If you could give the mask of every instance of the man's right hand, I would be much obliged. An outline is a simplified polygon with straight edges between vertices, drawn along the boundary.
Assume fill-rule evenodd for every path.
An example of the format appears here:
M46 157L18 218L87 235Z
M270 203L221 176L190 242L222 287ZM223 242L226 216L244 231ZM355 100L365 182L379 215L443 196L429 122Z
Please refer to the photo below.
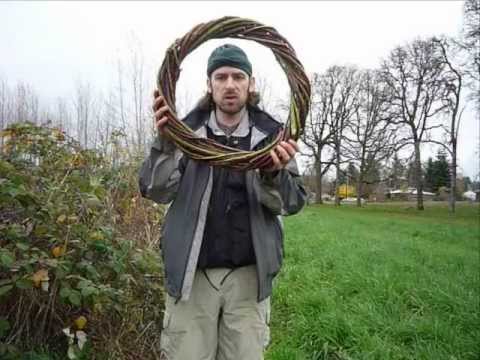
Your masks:
M154 117L155 125L160 135L162 135L164 130L164 126L167 124L168 118L166 114L170 109L161 95L160 97L159 91L155 90L153 94L154 99L152 108L154 113Z

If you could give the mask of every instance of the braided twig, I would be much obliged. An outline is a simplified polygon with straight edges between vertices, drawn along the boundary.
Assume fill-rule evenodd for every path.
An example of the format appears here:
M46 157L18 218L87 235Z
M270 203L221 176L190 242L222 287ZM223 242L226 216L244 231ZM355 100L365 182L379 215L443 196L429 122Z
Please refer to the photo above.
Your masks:
M268 167L272 165L272 160L268 152L282 140L292 139L297 140L303 130L310 103L311 90L309 81L305 73L302 65L297 58L294 50L290 43L273 28L248 19L236 17L224 17L219 19L197 25L189 32L181 38L177 40L168 48L157 78L157 87L172 111L165 114L169 119L165 128L165 134L187 155L193 159L207 162L212 165L224 166L240 170ZM284 129L272 143L258 151L244 151L219 144L209 138L199 138L190 128L176 117L175 101L176 84L180 74L180 65L186 56L203 43L211 39L227 37L254 41L271 49L276 59L286 74L291 91L290 110Z

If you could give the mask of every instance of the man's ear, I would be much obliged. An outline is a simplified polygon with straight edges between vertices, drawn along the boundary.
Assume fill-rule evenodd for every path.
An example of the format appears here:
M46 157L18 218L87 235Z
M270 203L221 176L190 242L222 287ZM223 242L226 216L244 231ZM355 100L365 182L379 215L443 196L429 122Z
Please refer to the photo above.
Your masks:
M255 77L251 76L253 77L250 77L249 86L249 92L252 93L255 91Z
M210 78L207 78L207 91L210 95L212 92L212 88Z

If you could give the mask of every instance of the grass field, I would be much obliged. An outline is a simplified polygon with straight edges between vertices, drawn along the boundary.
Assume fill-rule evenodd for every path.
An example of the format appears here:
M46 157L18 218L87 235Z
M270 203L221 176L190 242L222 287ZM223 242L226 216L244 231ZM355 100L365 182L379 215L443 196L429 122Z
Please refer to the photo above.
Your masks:
M463 359L480 359L480 321L479 317L480 289L479 216L478 205L460 205L456 216L451 218L445 205L426 204L427 209L419 214L411 203L396 205L370 205L361 209L351 206L311 206L298 215L285 219L286 240L284 266L274 289L271 323L272 341L266 360L325 359Z

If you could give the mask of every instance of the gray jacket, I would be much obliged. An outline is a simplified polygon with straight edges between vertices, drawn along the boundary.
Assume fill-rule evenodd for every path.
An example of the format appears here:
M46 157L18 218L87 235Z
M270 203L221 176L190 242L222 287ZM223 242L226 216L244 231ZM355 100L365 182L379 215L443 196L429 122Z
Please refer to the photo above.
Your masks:
M166 204L172 202L167 212L162 232L161 245L167 291L175 299L188 300L191 290L204 232L208 206L212 188L212 167L204 163L187 158L169 141L158 136L151 147L150 154L143 163L139 176L140 190L143 196L156 202ZM301 210L305 203L306 194L299 176L294 158L286 167L273 176L267 173L263 174L258 170L246 171L246 182L249 206L252 238L257 263L258 283L258 302L271 295L272 281L280 269L283 257L283 231L280 216L294 214ZM251 149L259 149L270 142L281 128L281 124L277 122L266 113L257 108L249 108L249 121L251 128ZM211 112L195 108L183 121L200 137L206 137L206 127Z

